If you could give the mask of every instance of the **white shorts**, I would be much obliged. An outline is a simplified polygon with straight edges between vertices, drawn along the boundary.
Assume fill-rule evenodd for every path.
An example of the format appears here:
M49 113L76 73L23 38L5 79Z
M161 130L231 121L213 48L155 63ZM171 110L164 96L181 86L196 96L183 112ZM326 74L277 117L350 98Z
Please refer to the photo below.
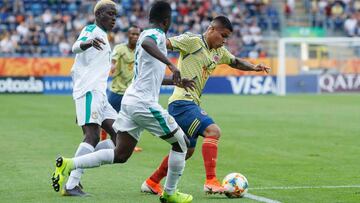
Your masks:
M89 91L84 95L75 100L77 123L80 126L91 123L95 123L101 125L103 121L107 119L111 119L115 120L117 117L117 113L109 103L107 99L107 96L97 91Z
M134 106L130 105L122 104L121 109L116 120L113 125L114 130L117 132L119 131L124 132L126 131L138 141L139 141L141 132L145 129L154 135L159 137L162 136L167 135L174 131L178 128L178 125L173 117L169 114L167 110L163 109L158 103L146 106Z

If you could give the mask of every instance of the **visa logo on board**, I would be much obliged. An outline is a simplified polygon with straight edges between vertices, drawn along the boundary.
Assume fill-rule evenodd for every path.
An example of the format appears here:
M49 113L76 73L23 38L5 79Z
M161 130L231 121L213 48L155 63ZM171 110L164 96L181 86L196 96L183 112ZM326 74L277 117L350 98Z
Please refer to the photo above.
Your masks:
M262 94L271 94L276 93L276 84L275 79L271 76L245 76L239 77L230 76L225 78L230 82L234 95L235 94L255 95Z

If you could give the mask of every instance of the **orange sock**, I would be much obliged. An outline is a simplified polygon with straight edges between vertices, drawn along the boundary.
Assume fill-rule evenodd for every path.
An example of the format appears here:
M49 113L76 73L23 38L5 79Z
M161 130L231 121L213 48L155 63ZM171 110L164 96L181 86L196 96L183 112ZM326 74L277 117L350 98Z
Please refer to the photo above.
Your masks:
M107 134L105 130L103 129L101 129L100 140L101 141L107 139Z
M206 179L208 179L208 180L213 178L216 177L216 166L218 147L218 142L219 138L214 136L208 136L210 137L205 137L203 141L202 150L203 157L205 169L206 171Z
M169 156L167 155L163 160L159 167L150 177L151 180L157 183L161 183L160 182L167 174L168 166L168 162Z

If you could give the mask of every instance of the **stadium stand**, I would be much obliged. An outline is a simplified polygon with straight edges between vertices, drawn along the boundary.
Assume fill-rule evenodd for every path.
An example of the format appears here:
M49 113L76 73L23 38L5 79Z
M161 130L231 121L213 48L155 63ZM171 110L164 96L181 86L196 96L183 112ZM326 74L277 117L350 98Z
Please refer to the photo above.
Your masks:
M284 1L284 11L279 10L276 1L264 0L178 0L172 1L173 15L173 25L167 36L177 35L187 31L198 33L203 33L212 18L217 15L224 14L230 18L235 27L233 36L228 40L228 47L234 54L240 57L261 58L269 55L264 47L263 38L268 36L270 32L279 36L283 25L281 21L290 20L302 15L308 20L309 25L323 28L333 35L354 37L360 35L360 1L352 0L306 0L296 1L290 0ZM71 56L71 45L75 40L82 27L94 21L92 11L95 0L84 1L76 0L2 0L0 4L0 48L2 56L37 56L46 57ZM116 26L111 34L110 40L114 44L126 41L126 31L130 24L135 24L142 28L146 27L147 8L154 0L121 0L119 4L119 15ZM282 11L288 19L281 19ZM298 11L304 5L305 10Z

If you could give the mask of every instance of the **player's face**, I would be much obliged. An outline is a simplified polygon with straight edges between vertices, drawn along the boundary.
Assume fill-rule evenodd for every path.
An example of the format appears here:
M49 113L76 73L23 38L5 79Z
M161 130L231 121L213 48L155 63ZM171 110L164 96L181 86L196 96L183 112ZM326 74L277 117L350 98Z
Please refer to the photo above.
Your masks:
M221 47L226 43L227 39L231 36L232 32L229 29L221 27L222 26L214 26L210 28L208 35L208 41L210 48L212 48L216 49Z
M129 42L131 45L135 45L139 37L140 33L140 29L139 28L135 28L133 27L129 29L128 34Z
M169 30L171 23L171 15L169 15L164 22L165 30L164 29L165 33Z
M105 30L108 31L112 30L115 25L116 18L117 12L115 6L111 5L106 5L101 11L100 15L97 16L98 19L97 19L102 25Z

